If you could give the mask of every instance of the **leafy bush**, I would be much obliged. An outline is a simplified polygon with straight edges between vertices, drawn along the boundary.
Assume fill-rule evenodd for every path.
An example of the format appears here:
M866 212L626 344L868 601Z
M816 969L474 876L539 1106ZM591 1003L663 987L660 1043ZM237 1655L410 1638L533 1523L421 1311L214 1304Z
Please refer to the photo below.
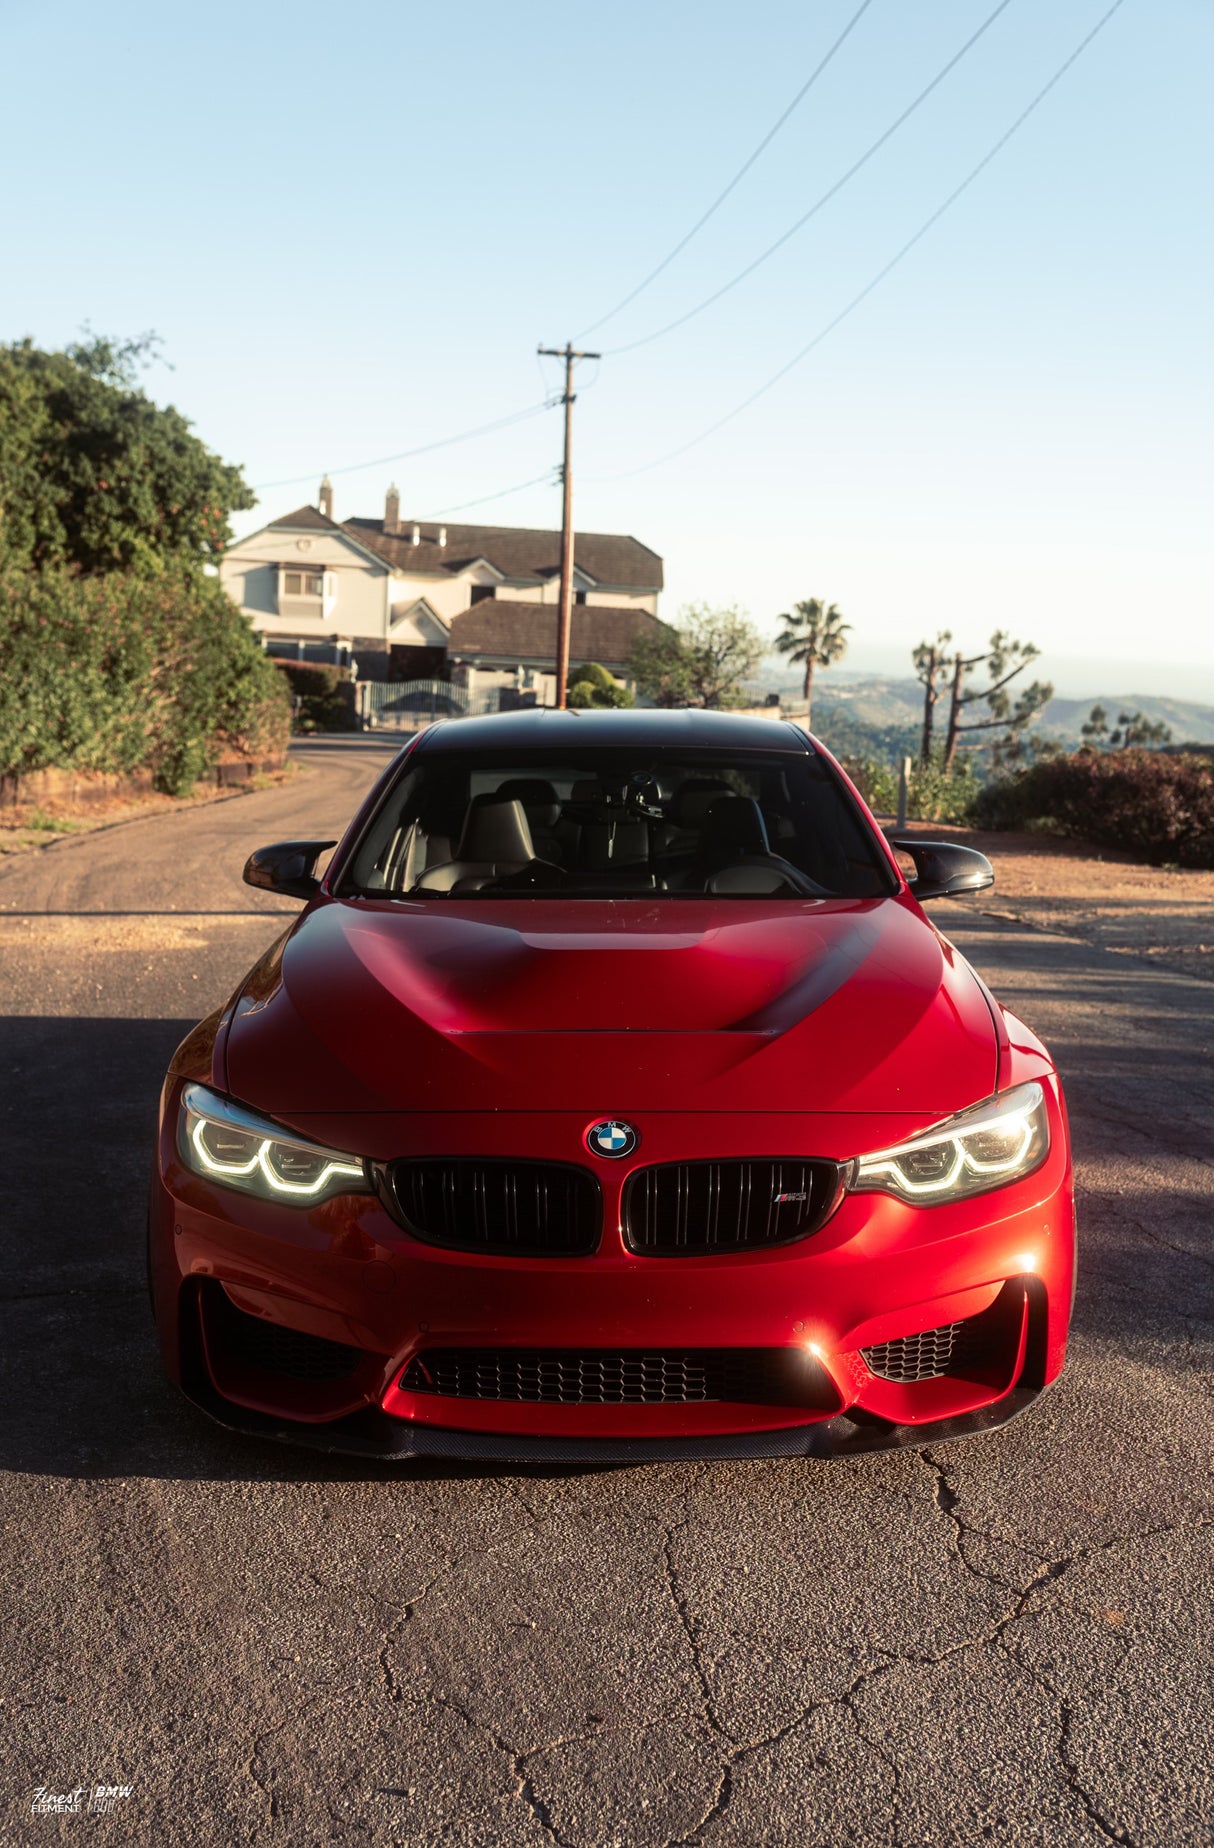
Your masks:
M1196 754L1174 754L1138 749L1104 752L1082 749L1073 755L1041 761L1015 776L989 784L978 799L974 815L979 825L994 828L1040 828L1045 824L1077 837L1142 856L1153 864L1172 863L1189 867L1214 867L1214 764Z
M912 767L908 798L908 819L964 825L970 821L980 786L969 763L965 761L946 774L937 764L925 765L915 762ZM896 765L884 760L846 758L841 761L871 809L878 814L896 814L898 805L899 773Z
M182 794L228 750L267 755L283 749L289 728L289 708L281 678L262 652L246 621L217 583L183 565L144 575L117 573L84 578L62 568L36 573L11 568L0 573L0 775L55 768L125 773L149 767L161 789Z
M303 663L276 659L275 665L301 703L293 727L300 732L349 732L358 729L352 673L348 668L330 664Z
M844 757L839 760L872 811L879 815L896 813L899 781L898 772L894 765L883 760L867 758Z
M619 685L609 670L597 663L587 663L570 673L567 694L567 703L572 708L577 709L630 707L633 703L632 695L627 689Z

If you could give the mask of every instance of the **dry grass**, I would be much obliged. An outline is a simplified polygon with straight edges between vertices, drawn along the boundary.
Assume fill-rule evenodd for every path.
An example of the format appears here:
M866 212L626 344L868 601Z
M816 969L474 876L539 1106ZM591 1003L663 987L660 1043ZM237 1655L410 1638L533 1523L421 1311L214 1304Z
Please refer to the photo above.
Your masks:
M1114 952L1143 957L1193 976L1214 981L1214 872L1148 866L1108 850L1026 833L993 833L915 822L906 831L928 837L956 840L988 854L996 870L995 888L969 902L981 911L1091 942Z
M241 783L226 787L206 786L187 797L175 797L151 791L137 796L103 796L84 802L45 799L39 804L19 804L0 808L0 856L36 849L69 835L84 833L146 816L179 811L231 799L284 784L302 772L299 766L290 761L283 769L268 773L260 772Z

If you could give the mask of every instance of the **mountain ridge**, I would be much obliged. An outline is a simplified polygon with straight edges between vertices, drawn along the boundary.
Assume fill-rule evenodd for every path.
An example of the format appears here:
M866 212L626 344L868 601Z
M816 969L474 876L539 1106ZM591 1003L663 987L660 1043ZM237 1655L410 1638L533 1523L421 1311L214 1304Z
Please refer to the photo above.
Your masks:
M1097 693L1083 699L1054 697L1034 722L1031 732L1073 744L1081 742L1081 728L1096 703L1104 707L1111 728L1116 726L1120 712L1142 712L1148 720L1170 726L1174 743L1214 744L1214 706L1172 697L1131 693L1119 694ZM850 717L858 724L880 730L922 726L923 688L913 677L858 676L832 678L833 669L817 675L814 690L815 720L825 721L832 712ZM800 675L767 678L763 685L793 699L800 693ZM936 709L937 729L947 719L948 689L944 689Z

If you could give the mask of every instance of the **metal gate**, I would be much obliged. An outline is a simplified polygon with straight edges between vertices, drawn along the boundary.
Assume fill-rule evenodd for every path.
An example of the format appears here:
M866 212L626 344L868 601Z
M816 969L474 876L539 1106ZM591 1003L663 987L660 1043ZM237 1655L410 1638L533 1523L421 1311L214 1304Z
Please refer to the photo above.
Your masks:
M360 681L357 690L357 708L361 723L366 729L416 731L440 719L467 717L500 710L499 689L471 697L463 688L441 680L418 679L400 682Z

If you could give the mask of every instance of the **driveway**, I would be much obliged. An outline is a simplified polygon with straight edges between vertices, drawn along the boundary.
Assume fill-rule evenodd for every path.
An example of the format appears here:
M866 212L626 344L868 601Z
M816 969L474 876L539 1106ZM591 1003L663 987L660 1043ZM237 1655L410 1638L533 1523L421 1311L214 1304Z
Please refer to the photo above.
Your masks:
M298 751L311 774L291 786L65 841L0 868L3 1303L4 1736L0 1839L200 1844L672 1844L1127 1844L1176 1848L1214 1840L1213 1560L1214 1108L1212 986L1122 954L938 905L933 915L1000 992L1053 1046L1068 1082L1079 1168L1082 1256L1071 1363L1061 1383L1026 1418L979 1442L823 1464L795 1460L599 1469L386 1468L236 1440L193 1413L159 1378L143 1287L143 1201L158 1081L176 1040L219 1001L296 908L239 883L246 852L266 840L335 836L389 752L375 741L328 741ZM109 1816L33 1815L34 1791L130 1785Z

